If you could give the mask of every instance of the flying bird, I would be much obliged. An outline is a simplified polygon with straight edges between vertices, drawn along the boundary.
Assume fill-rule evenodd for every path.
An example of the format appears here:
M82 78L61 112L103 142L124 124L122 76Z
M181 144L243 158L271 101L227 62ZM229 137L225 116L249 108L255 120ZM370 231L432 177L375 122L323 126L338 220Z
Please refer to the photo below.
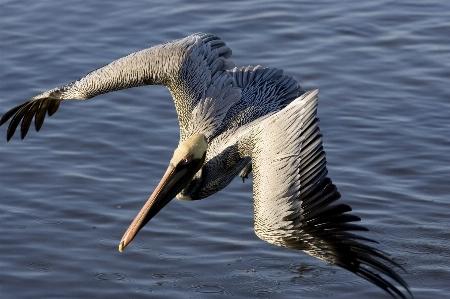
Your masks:
M180 127L180 140L166 171L156 188L121 239L119 246L121 252L154 216L175 197L182 200L201 200L225 188L237 175L245 179L253 171L254 229L258 237L272 244L301 250L312 256L349 270L381 288L395 298L405 298L412 295L408 285L393 268L404 269L388 256L371 245L376 242L354 232L368 230L354 223L361 218L347 213L352 210L348 205L336 202L341 196L336 187L327 176L326 160L317 118L318 90L303 91L297 80L278 69L251 66L236 68L229 58L232 52L225 42L213 34L197 33L182 39L172 41L130 54L92 72L73 82L47 91L8 111L0 121L0 126L11 119L7 131L7 141L11 139L20 123L21 138L25 138L34 117L36 131L40 130L46 114L53 115L63 100L86 100L108 92L145 85L164 85L169 89L174 101Z

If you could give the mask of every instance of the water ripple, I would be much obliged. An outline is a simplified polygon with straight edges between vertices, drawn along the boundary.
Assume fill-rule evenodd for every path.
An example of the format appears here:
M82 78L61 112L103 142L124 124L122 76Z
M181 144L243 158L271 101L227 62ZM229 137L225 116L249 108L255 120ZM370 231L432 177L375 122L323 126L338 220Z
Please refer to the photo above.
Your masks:
M169 252L165 253L157 253L157 257L160 259L168 261L183 260L188 258L189 257L187 254L183 253L179 253L175 252L171 253L172 252Z
M29 227L26 225L15 225L14 228L23 229L25 229Z
M214 294L225 293L225 289L223 286L215 284L201 284L203 285L196 286L195 289L196 292L207 294Z
M60 219L39 219L35 221L39 224L46 225L57 225L63 223L64 221Z
M5 211L9 213L15 214L26 215L32 215L37 213L37 211L35 209L19 207L11 207L13 208L8 208L3 211Z
M125 274L119 273L93 273L94 277L99 280L104 281L122 281L129 280Z
M416 298L437 298L448 292L450 247L449 206L449 113L450 109L448 15L450 1L370 1L238 1L221 6L213 1L166 1L158 5L149 5L149 1L117 1L104 5L91 0L84 3L57 1L9 1L0 4L0 115L29 98L55 86L71 82L90 71L137 50L201 31L217 34L232 48L236 66L259 65L278 68L298 79L304 89L320 88L318 112L330 177L342 194L341 203L349 204L384 250L409 271L400 274L412 288ZM236 180L211 198L189 203L172 201L146 227L123 253L116 252L121 234L159 181L178 143L179 131L177 116L169 90L161 86L149 86L105 94L88 101L64 101L56 114L47 120L38 134L32 129L22 142L18 133L8 144L4 139L7 123L0 128L0 213L2 252L1 298L154 298L209 298L214 296L241 298L377 298L386 295L359 277L300 253L265 244L253 234L252 182ZM55 26L55 16L64 21ZM98 282L109 287L98 288Z
M137 287L133 288L133 292L134 291L137 293L143 293L147 294L150 293L154 293L155 291L155 289L150 287Z
M53 266L51 263L43 262L32 262L28 264L28 267L32 269L37 270L40 272L52 272L53 270Z

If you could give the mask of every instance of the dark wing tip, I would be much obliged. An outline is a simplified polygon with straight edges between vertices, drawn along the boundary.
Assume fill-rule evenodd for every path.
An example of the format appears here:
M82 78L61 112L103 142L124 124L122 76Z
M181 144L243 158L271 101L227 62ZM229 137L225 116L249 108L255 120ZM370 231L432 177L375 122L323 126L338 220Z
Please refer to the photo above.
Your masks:
M414 298L408 285L398 273L392 268L398 268L404 270L402 266L378 249L360 241L376 243L375 241L354 233L356 231L368 231L365 227L356 224L360 219L360 217L346 213L352 211L351 207L345 204L330 204L338 197L336 188L328 178L319 180L307 198L302 200L302 212L292 214L288 220L297 225L300 233L295 237L286 237L283 244L287 247L303 250L311 255L348 270L372 283L382 289L394 298Z
M3 116L0 121L0 126L7 122L11 117L13 115L25 104L22 104L13 108L3 115Z
M47 111L49 116L53 115L57 110L62 99L58 99L50 97L46 97L44 98L36 99L32 99L15 107L4 114L0 121L0 126L7 122L11 118L12 118L8 127L7 132L7 141L9 141L15 133L16 130L20 122L22 122L21 129L21 139L24 139L31 125L33 117L35 117L35 126L37 131L39 131L43 123L45 116L45 114Z

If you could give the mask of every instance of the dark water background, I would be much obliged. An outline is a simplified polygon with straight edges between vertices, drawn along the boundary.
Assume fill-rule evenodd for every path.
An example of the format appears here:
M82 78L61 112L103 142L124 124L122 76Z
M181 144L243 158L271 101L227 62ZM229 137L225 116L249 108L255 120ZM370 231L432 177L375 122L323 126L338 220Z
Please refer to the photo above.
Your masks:
M366 235L380 241L379 246L409 271L402 276L409 283L416 298L446 298L450 292L450 203L450 1L317 1L313 3L298 1L231 1L226 3L195 1L4 1L0 3L0 114L41 92L77 79L86 73L126 54L200 31L218 34L232 49L236 65L260 65L280 68L297 78L305 89L319 87L319 113L330 175L342 194L342 202L349 203L371 231ZM251 180L244 184L238 179L218 194L199 202L173 201L154 218L122 254L117 249L120 238L161 177L178 141L178 124L170 93L163 87L150 86L107 94L85 102L66 101L38 134L31 130L24 142L16 136L11 142L0 141L0 295L5 298L388 298L379 289L350 273L296 251L270 245L258 239L253 232ZM7 128L1 127L0 134L5 136Z

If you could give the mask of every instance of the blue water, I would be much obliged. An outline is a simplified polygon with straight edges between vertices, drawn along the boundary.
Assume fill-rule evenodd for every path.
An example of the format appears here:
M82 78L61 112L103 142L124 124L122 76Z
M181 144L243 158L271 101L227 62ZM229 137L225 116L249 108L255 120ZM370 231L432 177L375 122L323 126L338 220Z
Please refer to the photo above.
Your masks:
M450 208L450 1L325 1L310 3L295 1L235 1L226 3L194 1L165 1L161 5L151 1L2 1L0 6L0 114L41 92L77 79L88 72L129 53L197 32L211 32L223 38L231 48L236 65L260 65L280 68L297 78L305 89L319 88L319 114L330 175L342 194L342 202L349 203L371 231L367 236L380 241L379 247L388 253L408 271L403 276L417 298L443 298L450 293L450 225L448 219ZM196 202L173 201L152 220L122 254L117 249L120 238L159 180L178 142L179 128L170 93L163 87L149 86L102 95L86 102L65 101L53 118L47 118L39 134L31 130L23 142L16 135L10 142L0 141L0 295L6 298L388 298L378 288L350 273L299 252L271 245L258 239L253 232L252 184L235 179L230 186L207 199ZM3 125L0 134L7 134Z

